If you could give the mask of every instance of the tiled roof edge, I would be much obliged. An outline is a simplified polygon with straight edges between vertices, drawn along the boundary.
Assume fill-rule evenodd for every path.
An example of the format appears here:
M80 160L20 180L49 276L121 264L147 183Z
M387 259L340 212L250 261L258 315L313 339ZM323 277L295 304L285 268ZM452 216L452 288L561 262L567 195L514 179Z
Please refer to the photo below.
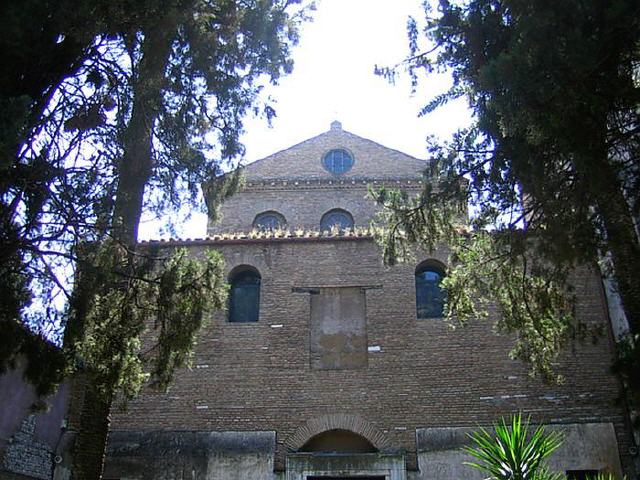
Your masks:
M228 233L216 234L202 238L169 239L145 240L138 243L142 246L176 246L219 245L261 243L306 242L313 242L363 240L373 240L373 231L370 229L357 229L354 231L349 231L333 233L329 232L323 232L311 230L307 231L297 230L292 232L287 230L283 231L262 232L254 231L250 232Z

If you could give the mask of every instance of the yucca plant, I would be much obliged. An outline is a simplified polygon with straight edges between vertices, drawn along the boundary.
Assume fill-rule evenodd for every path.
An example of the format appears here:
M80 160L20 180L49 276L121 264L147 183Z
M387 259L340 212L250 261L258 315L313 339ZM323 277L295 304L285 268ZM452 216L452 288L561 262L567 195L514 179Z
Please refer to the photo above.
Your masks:
M597 474L596 475L587 477L588 479L589 480L616 480L620 479L611 473L601 472ZM627 476L623 476L621 480L626 480Z
M529 419L523 422L521 413L512 416L508 424L504 417L499 424L494 424L493 433L483 428L469 435L474 444L463 449L467 453L480 461L480 463L470 462L465 462L465 464L483 471L489 473L491 479L502 480L558 480L565 477L561 474L555 474L550 472L543 463L546 458L561 445L563 439L561 434L557 432L547 432L543 426L539 426L530 434Z

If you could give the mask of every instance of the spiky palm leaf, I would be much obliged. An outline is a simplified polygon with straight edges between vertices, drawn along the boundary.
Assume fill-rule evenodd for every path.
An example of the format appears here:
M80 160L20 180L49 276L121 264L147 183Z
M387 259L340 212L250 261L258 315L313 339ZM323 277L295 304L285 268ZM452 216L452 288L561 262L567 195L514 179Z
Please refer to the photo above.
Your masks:
M594 476L590 476L589 475L588 480L618 480L619 477L617 477L614 475L610 473L604 472L600 472ZM626 480L627 476L623 476L621 480Z
M562 478L548 472L542 462L546 458L562 444L562 435L557 432L547 432L543 426L539 426L530 435L529 430L529 419L523 422L521 414L511 416L509 423L503 418L500 423L494 425L494 434L483 428L469 435L476 446L465 447L464 451L479 460L481 463L465 462L465 464L489 473L493 479L504 480L537 480Z

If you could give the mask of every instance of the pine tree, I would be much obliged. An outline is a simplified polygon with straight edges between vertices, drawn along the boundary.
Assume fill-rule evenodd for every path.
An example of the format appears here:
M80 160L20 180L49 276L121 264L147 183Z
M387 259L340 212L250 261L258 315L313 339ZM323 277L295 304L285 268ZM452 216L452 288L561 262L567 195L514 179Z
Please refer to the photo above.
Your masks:
M502 315L498 327L519 333L513 355L533 363L535 370L553 378L551 364L563 343L581 333L581 326L574 319L569 273L582 265L592 269L599 259L615 282L631 329L628 348L622 373L633 390L640 391L640 276L640 249L637 226L640 210L640 85L638 81L640 54L640 4L631 0L608 1L600 0L549 2L482 0L455 2L442 0L434 12L425 1L427 20L423 29L412 19L409 23L412 56L404 63L417 83L425 71L427 75L446 70L452 74L451 88L428 103L421 113L425 114L452 100L465 97L473 114L473 126L456 134L450 141L431 145L432 164L421 199L411 199L396 192L378 191L378 200L389 208L385 218L389 226L383 238L387 261L394 261L412 241L432 247L442 241L452 242L451 270L445 282L449 294L448 315L463 320L485 314L483 299L491 298L499 304ZM461 222L461 206L472 205L473 223L470 227ZM392 77L396 69L378 69L379 73ZM426 38L432 47L421 48Z
M271 118L274 109L258 103L261 83L291 71L290 48L297 40L297 27L310 7L293 0L206 1L194 0L127 2L49 2L37 0L3 7L11 31L1 37L14 68L3 75L2 113L0 183L2 234L2 298L0 367L20 353L28 355L27 341L13 334L16 325L28 324L32 331L65 340L53 363L40 354L27 357L43 368L30 368L42 394L64 375L80 370L86 389L77 445L90 446L74 458L75 478L100 478L110 410L116 396L133 396L147 379L165 388L174 370L187 362L198 330L212 308L223 308L226 295L222 259L213 253L202 259L191 259L183 251L156 251L138 246L138 226L144 210L161 215L183 205L197 205L200 184L204 183L210 202L231 193L238 182L238 175L220 175L244 151L239 139L244 115L251 110ZM55 291L66 294L67 310L49 308L40 313L26 308L32 299L48 306ZM141 336L148 326L155 327L155 346L141 352ZM73 267L73 289L59 277Z

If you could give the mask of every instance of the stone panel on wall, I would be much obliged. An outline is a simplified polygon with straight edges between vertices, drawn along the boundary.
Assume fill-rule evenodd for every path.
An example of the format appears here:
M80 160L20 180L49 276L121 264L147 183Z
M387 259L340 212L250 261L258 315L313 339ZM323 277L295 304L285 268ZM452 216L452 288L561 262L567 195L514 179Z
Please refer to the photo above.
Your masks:
M367 366L367 345L365 307L365 295L363 289L356 287L344 287L342 288L319 288L318 293L310 294L310 357L311 367L315 369L345 369L362 368Z

